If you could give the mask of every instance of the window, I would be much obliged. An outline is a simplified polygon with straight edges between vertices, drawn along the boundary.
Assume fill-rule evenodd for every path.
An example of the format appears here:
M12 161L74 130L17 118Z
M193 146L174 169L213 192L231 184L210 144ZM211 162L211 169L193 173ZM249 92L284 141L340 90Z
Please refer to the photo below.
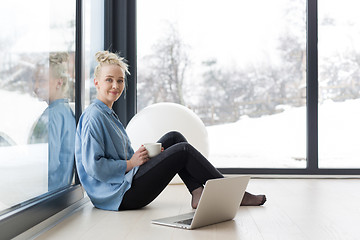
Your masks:
M306 0L288 1L279 0L273 1L246 1L228 0L224 1L158 0L150 1L138 0L138 110L157 102L175 102L189 107L203 120L209 133L210 153L209 159L217 168L306 168L306 4Z
M359 148L360 138L360 110L360 49L359 45L360 39L360 19L356 10L360 7L359 2L354 0L348 0L340 2L331 0L327 1L320 0L319 3L319 18L318 22L319 26L319 167L324 168L360 168L360 163L359 158L360 152Z
M99 50L108 49L121 52L129 61L132 73L136 76L135 19L135 1L128 2L104 0L77 1L37 0L33 1L17 0L1 1L0 20L9 24L0 26L3 33L0 37L0 99L0 109L2 113L0 121L0 181L0 225L1 239L10 239L16 236L80 200L84 195L76 177L75 184L64 183L59 181L60 185L49 185L52 169L54 150L63 144L53 144L54 135L51 131L54 121L61 132L70 132L68 125L61 122L65 119L58 119L52 107L54 88L64 86L66 80L52 81L58 71L68 80L62 96L67 99L69 112L75 113L75 120L79 118L83 110L95 96L92 82L95 63L94 54ZM117 112L120 118L129 119L134 115L136 98L135 94L136 77L130 80L127 101L131 102L125 115L122 111L121 105L128 103L123 99ZM72 156L71 171L62 172L62 179L73 181L73 164L74 156ZM60 151L62 160L71 155ZM66 140L64 146L74 146L73 142ZM53 68L53 62L61 63L61 67ZM120 20L116 17L126 17Z
M85 108L96 98L96 90L93 82L93 78L94 70L97 64L94 56L97 51L103 50L104 44L104 38L101 36L104 36L104 1L94 0L84 2L85 15L84 30L85 36L84 40L85 52L85 57L84 61L85 69Z
M356 66L359 49L355 43L359 42L359 25L355 11L357 4L352 0L340 4L335 1L319 1L319 19L317 15L317 0L285 0L245 2L232 0L218 1L161 0L107 1L4 0L0 5L1 34L0 39L0 155L0 230L2 238L9 239L26 230L84 197L80 186L66 183L53 187L49 185L49 173L53 151L49 129L54 118L49 112L50 102L40 95L50 96L52 69L49 60L54 53L67 53L68 57L65 65L68 89L64 96L77 117L95 96L92 83L95 51L106 49L119 52L129 61L131 75L128 79L128 87L126 99L122 97L114 106L124 126L136 112L136 103L139 110L158 101L176 102L191 108L203 119L209 131L212 144L218 139L226 139L226 130L235 140L227 139L225 152L221 147L212 152L210 160L225 173L296 174L359 174L359 165L355 160L358 150L354 147L358 141L356 112L359 74ZM305 11L307 4L308 31L305 37ZM319 142L318 136L317 101L319 101ZM319 67L317 57L317 42L319 34ZM41 91L34 92L36 86L43 86ZM319 99L316 93L319 82ZM179 82L170 81L174 76ZM169 68L177 70L170 74ZM136 9L138 14L136 31ZM136 46L139 54L136 60ZM305 43L308 51L305 56Z
M1 13L2 23L8 23L1 25L0 50L1 59L0 70L0 110L2 114L0 126L1 145L0 150L1 159L0 164L0 210L5 210L41 195L70 185L73 178L75 120L73 111L74 107L74 89L75 28L75 4L71 1L37 1L2 1Z
M74 184L74 145L76 124L74 111L76 103L75 94L76 86L75 75L80 68L75 71L76 36L80 34L76 30L81 1L74 2L70 0L58 1L37 0L33 1L15 0L1 1L0 16L1 22L0 29L2 33L0 37L0 115L0 229L2 238L9 239L24 231L81 199L83 195L81 188Z

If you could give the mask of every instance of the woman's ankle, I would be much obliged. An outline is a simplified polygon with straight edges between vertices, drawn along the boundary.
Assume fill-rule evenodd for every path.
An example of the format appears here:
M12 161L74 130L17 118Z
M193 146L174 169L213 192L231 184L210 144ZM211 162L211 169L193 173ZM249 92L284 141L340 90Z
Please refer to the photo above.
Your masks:
M191 204L193 209L196 209L198 205L203 189L203 187L200 187L196 189L191 192L192 196L192 200Z

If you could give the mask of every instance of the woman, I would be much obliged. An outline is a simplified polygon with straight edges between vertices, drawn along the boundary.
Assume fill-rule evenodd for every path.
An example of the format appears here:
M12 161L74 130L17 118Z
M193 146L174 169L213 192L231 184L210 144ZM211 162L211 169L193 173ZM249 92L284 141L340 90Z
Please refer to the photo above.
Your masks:
M112 108L113 104L121 95L125 87L125 74L129 74L127 66L123 59L114 54L106 51L96 53L96 58L99 63L95 69L94 83L97 90L97 98L84 112L79 121L76 137L76 163L80 181L94 205L99 208L109 210L118 210L137 209L145 206L155 199L168 184L175 175L179 174L192 196L191 204L193 208L197 207L205 182L210 179L223 178L222 174L207 161L195 148L191 146L181 134L176 132L171 132L159 139L164 149L160 154L150 159L147 151L143 145L136 152L132 149L130 141L123 126ZM263 194L257 196L246 193L243 200L242 205L261 205L267 200Z
M38 143L48 143L48 192L65 186L70 186L73 176L74 152L74 147L76 127L75 118L66 96L68 88L68 70L67 68L69 55L65 52L54 52L44 61L37 64L34 86L34 92L39 98L47 102L49 106L44 111L37 122L30 135L28 142L33 144Z

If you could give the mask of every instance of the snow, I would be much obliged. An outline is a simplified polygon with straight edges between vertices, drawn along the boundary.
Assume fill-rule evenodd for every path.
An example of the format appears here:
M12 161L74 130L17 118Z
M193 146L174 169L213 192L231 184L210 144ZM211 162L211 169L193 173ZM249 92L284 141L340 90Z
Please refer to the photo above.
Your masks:
M0 133L2 132L9 136L16 144L22 145L27 143L28 136L34 123L35 123L37 119L47 107L47 103L36 98L28 94L18 93L20 92L1 90L0 88L0 110L1 114L0 127Z
M217 167L244 168L306 168L306 107L299 108L290 108L281 113L269 116L265 116L258 118L248 118L244 117L237 122L229 124L207 127L209 136L210 152L209 160ZM360 99L337 102L328 101L323 104L319 105L319 168L360 168L360 157L359 159L360 152L359 148L360 138Z
M48 188L47 178L48 170L48 162L47 158L48 154L48 146L47 142L42 144L19 145L4 147L0 147L0 205L0 211L30 199L46 193Z
M34 144L28 145L27 140L32 127L47 106L46 102L39 100L31 95L12 91L8 91L0 89L0 110L1 114L0 121L0 132L5 134L14 141L16 145L12 146L4 146L0 147L0 211L14 205L40 195L47 192L47 169L48 163L47 159L48 153L48 144Z
M359 146L360 140L360 99L356 100L348 100L342 103L336 103L329 101L324 103L319 109L319 166L321 167L360 168L360 150Z
M207 127L209 136L210 152L210 161L217 167L253 167L268 168L305 167L305 161L297 161L292 158L305 158L306 152L305 146L306 140L306 116L305 107L300 108L295 108L287 110L279 114L257 118L250 118L244 117L237 122L229 124Z

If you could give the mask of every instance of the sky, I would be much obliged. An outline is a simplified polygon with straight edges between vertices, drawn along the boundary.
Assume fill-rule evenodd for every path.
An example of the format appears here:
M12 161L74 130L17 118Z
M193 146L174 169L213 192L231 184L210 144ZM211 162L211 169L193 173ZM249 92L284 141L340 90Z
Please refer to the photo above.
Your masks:
M263 61L279 64L279 59L276 52L279 36L285 31L295 31L297 35L305 37L305 29L286 29L286 24L290 20L296 22L301 18L305 21L305 16L298 12L293 12L291 16L286 16L285 13L290 3L298 2L298 8L306 9L306 1L272 0L273 1L263 0L244 1L234 0L212 1L206 0L137 0L138 22L138 54L139 58L151 52L151 45L157 42L166 31L167 22L175 23L185 43L191 45L191 56L195 63L210 58L217 58L221 64L233 66L246 63L256 64ZM338 51L342 51L353 48L360 50L360 24L360 18L358 14L360 7L360 2L356 0L320 0L318 4L319 28L319 47L322 55L326 56ZM321 26L321 21L325 16L334 18L336 24L341 27L335 29L328 26ZM305 27L306 23L300 23Z
M64 39L67 40L73 38L73 34L65 29L50 30L54 25L58 25L68 21L68 19L75 19L75 6L74 1L70 0L55 1L43 0L26 1L14 0L2 0L0 4L0 23L1 38L10 37L11 45L10 49L6 49L15 53L33 52L64 51L68 50L64 43ZM10 24L3 24L10 21Z
M258 61L264 57L264 52L267 52L269 48L274 48L276 44L275 37L279 34L281 22L283 4L284 0L262 1L249 1L227 0L221 1L195 0L178 0L170 1L158 0L152 1L141 0L137 1L138 21L138 57L141 57L151 52L151 45L159 40L163 35L168 23L175 23L185 43L191 44L192 57L195 58L194 62L210 58L216 58L227 64L235 64L239 61ZM267 58L271 58L271 56L265 53ZM271 14L267 9L272 8ZM258 8L260 2L262 7Z
M270 1L264 0L243 1L235 0L212 1L206 0L137 0L138 22L138 54L139 58L151 52L151 45L156 42L162 36L168 22L175 22L185 42L191 45L192 58L197 62L210 58L216 58L224 64L233 66L239 63L249 62L270 61L276 64L279 60L275 51L278 36L284 29L284 9L293 1L285 0L274 0ZM44 48L48 49L56 45L56 39L62 36L43 31L56 21L60 22L73 16L74 12L68 10L70 6L75 9L74 2L70 0L57 1L41 0L28 1L12 0L3 0L0 4L0 19L2 23L11 22L10 24L1 24L0 28L3 37L7 33L17 31L14 37L16 42L19 41L15 46L16 51L40 51ZM326 16L334 17L337 24L344 24L348 26L335 31L325 27L319 33L320 48L323 53L333 50L342 50L351 44L359 50L360 32L360 19L357 11L360 7L360 2L356 0L344 0L340 2L336 0L321 0L319 4L319 20ZM358 30L357 34L353 34L354 28ZM305 9L305 0L301 6ZM37 41L28 41L28 39L37 39ZM354 24L349 28L348 23ZM22 39L16 38L23 35ZM352 40L348 36L352 34Z

